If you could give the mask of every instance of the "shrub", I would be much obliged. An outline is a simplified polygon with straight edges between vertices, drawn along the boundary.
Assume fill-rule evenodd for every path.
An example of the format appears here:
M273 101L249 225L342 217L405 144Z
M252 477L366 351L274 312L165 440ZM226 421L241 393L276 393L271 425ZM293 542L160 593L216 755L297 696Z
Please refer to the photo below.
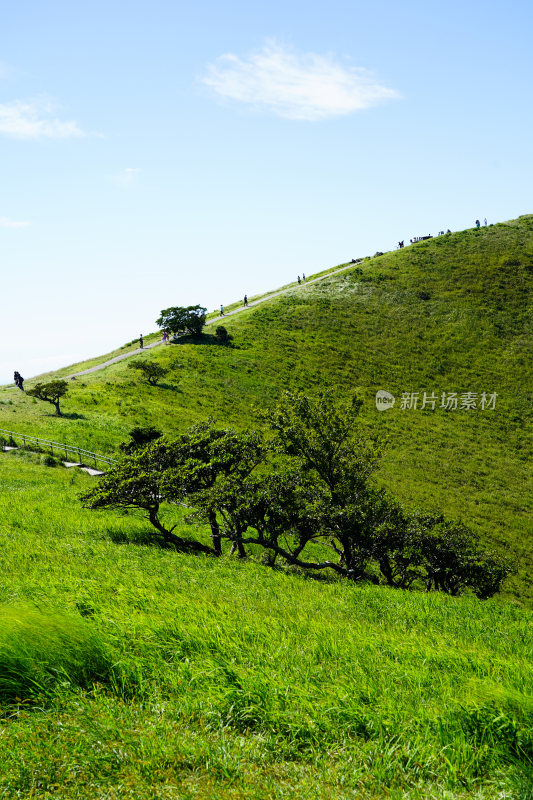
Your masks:
M136 370L140 372L149 385L156 386L159 380L167 374L168 370L155 362L144 359L138 359L128 364L128 368Z
M49 454L45 454L40 457L40 463L45 466L50 467L56 467L61 465L61 461L55 457Z
M215 333L215 336L218 341L225 344L230 342L233 338L231 334L228 333L227 329L223 326L217 326Z

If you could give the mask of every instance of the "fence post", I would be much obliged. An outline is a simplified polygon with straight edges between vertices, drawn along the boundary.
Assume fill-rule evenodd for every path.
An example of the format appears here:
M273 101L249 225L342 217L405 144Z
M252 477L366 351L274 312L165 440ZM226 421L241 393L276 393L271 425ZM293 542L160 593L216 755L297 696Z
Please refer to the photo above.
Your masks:
M52 457L54 454L53 446L56 444L58 451L65 451L65 460L69 459L69 451L73 453L77 452L80 465L84 463L81 454L81 448L68 445L65 443L55 443L49 440L42 440L37 437L28 437L23 434L17 434L8 430L9 439L0 442L0 450L3 450L7 441L9 446L17 447L15 437L20 438L24 448L32 446L29 441L33 442L33 446L38 448L43 444L43 448L49 447ZM89 459L93 459L95 469L98 469L98 461L102 460L107 467L111 467L116 461L89 451L84 451L84 455Z

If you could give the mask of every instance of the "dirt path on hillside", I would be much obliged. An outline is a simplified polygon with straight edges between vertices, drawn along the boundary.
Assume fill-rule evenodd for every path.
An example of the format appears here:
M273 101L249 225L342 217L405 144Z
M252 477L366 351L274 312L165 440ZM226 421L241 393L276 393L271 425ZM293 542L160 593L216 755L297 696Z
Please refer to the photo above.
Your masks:
M306 279L300 286L296 285L270 294L263 297L258 300L249 303L246 307L242 306L227 313L207 321L205 325L219 323L226 318L245 311L264 302L299 288L304 288L311 284L325 279L358 265L350 264L346 266L322 276L316 278ZM135 355L142 354L147 350L163 344L160 340L146 345L143 349L139 348L115 357L93 367L65 376L65 379L70 379L89 374Z

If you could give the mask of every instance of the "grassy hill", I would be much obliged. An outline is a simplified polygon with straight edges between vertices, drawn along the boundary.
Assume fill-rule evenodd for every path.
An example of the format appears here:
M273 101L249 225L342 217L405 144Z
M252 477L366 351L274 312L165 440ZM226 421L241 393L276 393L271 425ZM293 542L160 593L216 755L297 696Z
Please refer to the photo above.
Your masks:
M440 237L363 262L359 267L302 287L224 321L234 338L234 349L213 344L212 328L202 344L188 343L153 349L147 355L173 370L156 389L140 383L125 361L72 382L63 420L51 417L52 407L31 400L13 388L0 390L0 426L71 443L112 455L133 425L152 424L167 432L179 432L210 415L218 422L240 428L256 423L257 410L273 403L285 387L313 393L324 388L340 397L359 391L365 398L364 417L369 425L386 431L391 442L379 479L409 505L434 508L464 519L496 547L513 549L520 573L509 585L516 597L533 597L527 523L531 505L531 472L528 468L531 440L529 421L531 394L531 285L533 278L533 215L515 221ZM440 407L442 393L477 393L478 406L482 393L497 394L495 410L446 410ZM393 410L377 412L374 399L377 389L388 389L397 399ZM419 393L417 409L400 409L403 392ZM421 408L424 392L437 398L435 409ZM65 369L58 376L74 371Z
M234 348L214 344L210 329L202 341L155 348L145 355L172 369L159 387L144 386L124 361L71 382L64 418L52 417L52 409L7 386L0 390L0 427L38 435L113 455L133 425L153 424L167 432L179 432L210 414L217 422L240 428L258 424L258 410L273 403L283 389L327 390L342 398L358 390L364 399L363 423L386 432L391 443L378 478L409 506L440 509L467 522L498 548L514 555L519 570L504 597L486 602L305 579L290 571L272 571L257 564L183 556L151 546L145 524L133 516L82 510L76 497L92 483L87 475L45 465L44 457L21 452L0 455L0 541L3 581L0 587L0 716L4 757L0 769L0 791L5 798L333 798L484 799L533 797L531 614L527 607L533 596L526 524L529 510L530 294L533 269L533 215L512 222L449 235L368 260L358 267L295 289L223 322L234 337ZM442 392L498 394L493 410L440 409ZM402 393L436 394L436 408L401 409ZM380 413L373 402L377 389L388 389L397 399L394 408Z
M533 762L531 612L510 603L395 591L380 587L318 581L251 563L184 556L147 544L145 525L134 517L80 510L73 498L91 482L85 474L42 466L35 455L12 454L2 461L0 546L3 578L0 590L0 718L3 752L0 770L2 796L93 800L97 798L240 798L390 798L468 800L531 797L530 769Z

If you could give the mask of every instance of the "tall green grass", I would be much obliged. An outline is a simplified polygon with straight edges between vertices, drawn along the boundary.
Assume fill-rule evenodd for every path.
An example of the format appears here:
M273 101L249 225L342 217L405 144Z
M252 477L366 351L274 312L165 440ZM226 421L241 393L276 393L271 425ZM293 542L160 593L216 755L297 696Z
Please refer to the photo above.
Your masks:
M0 550L3 572L0 601L8 607L46 605L86 624L119 665L119 677L111 681L51 681L44 708L22 704L13 718L0 723L5 756L0 766L0 787L5 797L48 796L56 798L135 797L350 798L470 798L514 797L532 769L531 747L533 679L531 612L511 603L408 593L376 587L315 580L226 557L219 560L185 556L141 543L146 524L129 515L95 514L72 504L72 493L89 484L90 477L9 457L0 462L5 481L0 492Z
M88 688L97 682L106 682L110 679L112 667L111 655L96 631L91 629L80 617L51 610L45 611L26 605L16 605L0 606L0 702L24 701L36 696L44 696L53 693L58 686L71 685Z

